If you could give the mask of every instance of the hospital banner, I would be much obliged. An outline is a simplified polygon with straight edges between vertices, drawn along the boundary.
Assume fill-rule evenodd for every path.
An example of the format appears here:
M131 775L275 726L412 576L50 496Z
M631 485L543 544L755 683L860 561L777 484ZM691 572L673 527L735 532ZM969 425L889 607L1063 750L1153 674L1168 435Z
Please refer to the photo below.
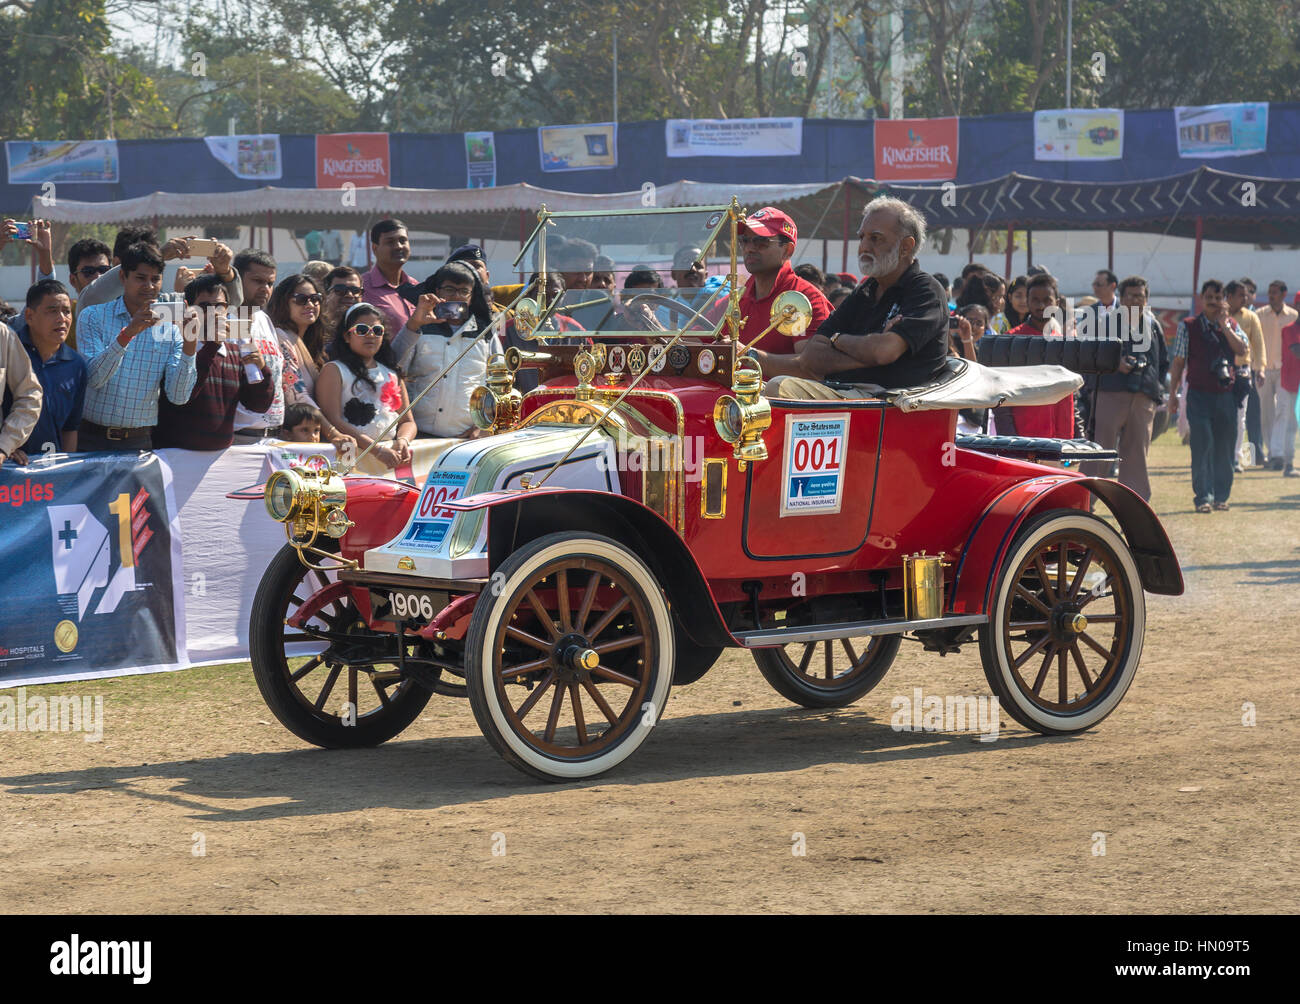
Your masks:
M802 152L802 117L718 119L670 119L665 123L666 155L671 158L690 157L740 157L799 156Z
M250 180L278 180L282 178L282 163L280 139L279 134L261 134L257 135L205 136L205 143L212 156L225 166L238 178Z
M958 140L958 117L929 119L876 119L873 124L875 159L873 179L883 181L942 181L957 178Z
M1122 160L1124 115L1123 109L1066 109L1038 111L1034 115L1035 161Z
M7 141L5 145L9 184L42 184L47 182L70 183L117 183L119 179L119 159L117 142L113 140L89 141Z
M180 544L173 530L176 515L169 468L156 453L53 456L24 467L0 465L0 519L4 520L0 574L0 688L18 681L102 676L176 664L184 628L184 593L176 573L180 570Z
M1215 158L1247 155L1265 152L1267 143L1268 102L1254 103L1222 104L1205 106L1181 106L1174 109L1175 123L1179 156L1183 158Z
M609 169L617 166L617 123L600 123L587 125L542 126L537 129L542 172L558 172L591 169Z

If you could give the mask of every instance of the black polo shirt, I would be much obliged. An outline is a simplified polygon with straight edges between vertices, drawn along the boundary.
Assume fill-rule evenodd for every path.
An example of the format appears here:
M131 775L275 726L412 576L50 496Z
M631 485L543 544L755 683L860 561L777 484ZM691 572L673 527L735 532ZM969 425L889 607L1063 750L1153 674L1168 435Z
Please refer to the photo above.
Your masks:
M908 348L896 361L887 365L862 368L830 374L826 379L839 383L869 383L888 388L916 387L931 383L943 372L948 351L948 312L941 284L913 261L894 284L877 297L877 284L874 278L865 279L822 323L818 333L826 335L841 332L847 335L864 335L881 332L889 319L901 314L902 319L889 330L905 339Z

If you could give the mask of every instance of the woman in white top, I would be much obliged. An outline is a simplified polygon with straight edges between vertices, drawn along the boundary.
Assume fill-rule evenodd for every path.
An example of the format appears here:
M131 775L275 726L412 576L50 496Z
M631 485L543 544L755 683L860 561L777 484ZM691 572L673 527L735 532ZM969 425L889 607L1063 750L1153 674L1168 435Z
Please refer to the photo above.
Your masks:
M322 316L323 296L315 281L305 274L296 274L287 277L277 285L267 303L266 312L275 328L283 358L283 394L286 407L299 402L319 407L315 397L315 386L319 370L324 364L325 328ZM338 450L344 450L349 443L355 448L353 437L341 432L326 420L321 426L321 441L330 443Z
M392 347L385 337L383 317L377 308L367 303L354 305L345 315L332 346L333 360L320 371L315 385L317 401L323 414L338 430L353 437L360 451L369 447L408 403L407 391L397 367ZM416 423L408 414L371 453L382 463L393 469L411 461L410 441L416 436Z

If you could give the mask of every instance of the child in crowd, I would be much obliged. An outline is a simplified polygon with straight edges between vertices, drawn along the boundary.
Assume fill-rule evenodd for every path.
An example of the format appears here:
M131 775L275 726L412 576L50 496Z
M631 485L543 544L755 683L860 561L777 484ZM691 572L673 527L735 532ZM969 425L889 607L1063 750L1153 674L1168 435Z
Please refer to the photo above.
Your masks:
M286 406L282 437L286 442L320 443L321 420L322 416L318 409L309 404L298 402Z

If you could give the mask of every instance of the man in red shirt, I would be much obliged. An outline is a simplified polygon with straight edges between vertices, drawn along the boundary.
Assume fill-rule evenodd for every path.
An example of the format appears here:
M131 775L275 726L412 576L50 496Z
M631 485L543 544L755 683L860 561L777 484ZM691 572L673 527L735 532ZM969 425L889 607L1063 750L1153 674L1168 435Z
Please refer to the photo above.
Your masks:
M1075 434L1073 394L1052 405L1027 405L1008 408L1015 425L1014 435L1024 437L1073 439ZM1024 323L1010 331L1010 335L1025 335L1063 337L1059 308L1057 306L1058 290L1056 278L1043 272L1030 278L1027 289L1029 315ZM1004 431L999 424L998 432Z
M795 290L807 296L812 306L813 316L807 330L797 337L787 336L774 329L762 337L754 347L765 376L787 372L770 357L794 355L798 344L814 334L831 312L831 306L819 288L795 274L789 262L797 245L797 227L787 214L769 206L752 214L739 224L737 241L750 277L746 283L739 304L741 317L740 344L746 345L771 323L770 313L773 300L782 292Z
M1274 429L1279 432L1282 446L1280 456L1284 465L1283 476L1288 477L1300 477L1300 472L1295 471L1294 458L1298 422L1297 415L1297 399L1300 394L1300 320L1282 329L1281 338L1282 361L1277 398L1278 417Z

